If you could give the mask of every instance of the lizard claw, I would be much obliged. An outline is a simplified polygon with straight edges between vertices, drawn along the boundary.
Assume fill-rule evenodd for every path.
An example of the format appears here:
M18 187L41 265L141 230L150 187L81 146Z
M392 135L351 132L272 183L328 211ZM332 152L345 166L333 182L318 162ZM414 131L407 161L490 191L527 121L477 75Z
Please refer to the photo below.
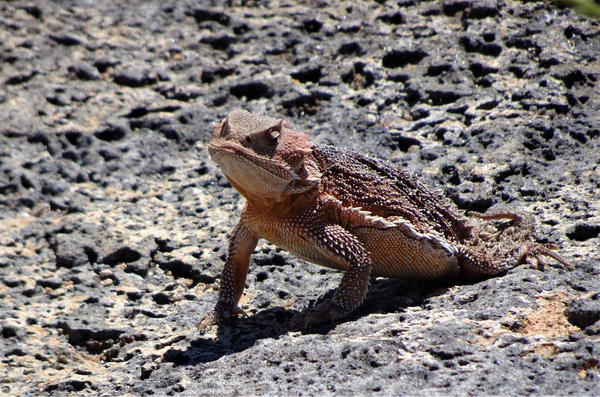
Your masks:
M249 317L246 313L236 305L232 309L228 310L223 310L216 308L204 316L201 320L197 327L200 332L215 325L226 323L227 325L231 325L231 320L239 315L245 317Z
M304 330L313 325L328 322L333 322L338 319L345 317L349 312L343 308L333 300L328 300L313 306L305 309L291 318L289 326L291 330Z
M216 312L212 311L205 315L204 315L197 327L198 331L203 331L208 328L209 328L218 323L217 316Z
M573 270L574 266L561 256L552 250L557 248L552 244L547 244L543 245L539 244L534 244L529 246L522 257L522 262L523 260L538 270L542 270L548 263L542 257L549 257L554 259L558 262L567 270Z

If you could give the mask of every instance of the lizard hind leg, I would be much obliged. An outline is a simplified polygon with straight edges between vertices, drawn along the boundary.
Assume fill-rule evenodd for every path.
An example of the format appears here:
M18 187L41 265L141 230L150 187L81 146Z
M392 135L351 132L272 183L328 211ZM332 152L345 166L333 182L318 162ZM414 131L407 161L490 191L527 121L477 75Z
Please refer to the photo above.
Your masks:
M468 211L467 214L469 216L475 217L486 220L508 219L512 220L515 225L521 224L525 218L523 216L515 212L509 211L499 211L488 213L481 213L473 211Z
M486 222L482 227L474 229L479 230L479 236L485 240L499 240L505 238L515 240L520 238L525 239L533 235L536 228L535 219L531 216L526 215L510 211L502 211L485 213L481 213L473 211L468 211L467 215L473 218L477 218L485 221L506 220L510 222L504 222L503 226L493 228L491 222ZM509 231L510 236L507 237L503 236L505 231Z
M519 240L525 241L523 253L517 264L536 262L532 265L540 270L546 263L543 257L549 257L557 261L566 269L571 270L575 267L553 250L559 249L555 244L545 244L531 243L526 240L532 238L535 233L535 222L533 217L524 215L509 211L498 211L484 214L476 213L471 213L470 215L486 220L508 219L512 221L512 227L520 229L515 233L519 236L516 238L512 238L515 243L519 243ZM497 238L500 239L500 235L505 229L499 232Z
M523 215L508 211L501 211L484 214L470 211L466 214L472 218L480 219L472 229L471 234L468 239L463 240L458 255L460 271L461 275L468 279L475 280L498 274L508 270L523 262L529 249L529 242L535 228L533 220ZM501 224L490 222L495 220L510 220Z
M485 222L473 229L471 238L463 242L464 246L459 253L459 261L462 274L471 279L476 279L504 272L523 263L527 263L540 270L545 264L545 257L553 258L566 268L571 270L572 266L552 249L556 248L549 244L544 245L533 242L535 231L535 219L531 216L524 215L508 211L500 211L484 214L469 212L469 216L487 221L507 219L511 222L494 226L491 222Z

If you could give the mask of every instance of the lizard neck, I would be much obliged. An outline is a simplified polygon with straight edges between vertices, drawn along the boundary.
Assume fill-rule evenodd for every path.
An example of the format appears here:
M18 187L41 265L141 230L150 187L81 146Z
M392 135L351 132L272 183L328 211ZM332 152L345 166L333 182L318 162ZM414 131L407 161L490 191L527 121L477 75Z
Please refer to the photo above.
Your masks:
M269 197L257 195L243 188L230 178L227 178L233 187L247 200L248 206L261 213L266 214L270 214L276 216L283 216L296 213L306 208L310 208L316 206L316 202L318 198L319 190L317 186L309 190L294 194L286 193L282 193Z
M311 191L298 194L284 194L276 200L262 197L257 197L241 192L246 199L248 204L248 206L261 213L276 216L286 216L300 212L305 209L314 207L317 199L317 195L315 191Z

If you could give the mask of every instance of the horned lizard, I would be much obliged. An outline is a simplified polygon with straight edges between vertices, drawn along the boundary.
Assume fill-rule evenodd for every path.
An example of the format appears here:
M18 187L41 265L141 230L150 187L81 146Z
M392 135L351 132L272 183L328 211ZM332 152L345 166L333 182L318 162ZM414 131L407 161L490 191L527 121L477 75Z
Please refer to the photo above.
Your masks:
M533 218L510 212L498 212L490 214L463 214L446 198L397 166L349 150L314 144L306 134L294 131L287 121L257 115L238 109L215 125L208 151L229 181L245 198L247 202L231 235L228 252L221 276L218 300L214 310L202 320L201 328L244 313L237 305L244 288L251 255L260 237L310 262L345 271L333 298L306 309L292 318L291 327L304 326L343 318L362 304L371 276L428 279L456 277L475 279L497 274L525 262L536 265L544 263L542 256L552 257L567 268L571 266L547 246L533 242L534 226ZM492 223L491 219L507 219L512 224L500 231Z

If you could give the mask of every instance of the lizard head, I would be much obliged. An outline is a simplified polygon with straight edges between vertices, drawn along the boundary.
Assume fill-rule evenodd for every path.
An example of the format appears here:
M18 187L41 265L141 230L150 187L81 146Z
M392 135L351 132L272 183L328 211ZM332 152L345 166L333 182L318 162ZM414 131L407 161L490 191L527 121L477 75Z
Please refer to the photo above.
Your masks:
M256 115L241 109L236 109L214 127L213 133L208 149L211 157L220 167L233 186L248 199L268 200L279 202L284 195L303 193L319 184L320 174L312 156L313 143L309 139L308 135L291 130L288 121Z

